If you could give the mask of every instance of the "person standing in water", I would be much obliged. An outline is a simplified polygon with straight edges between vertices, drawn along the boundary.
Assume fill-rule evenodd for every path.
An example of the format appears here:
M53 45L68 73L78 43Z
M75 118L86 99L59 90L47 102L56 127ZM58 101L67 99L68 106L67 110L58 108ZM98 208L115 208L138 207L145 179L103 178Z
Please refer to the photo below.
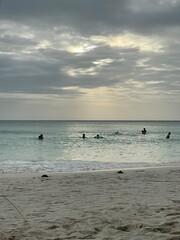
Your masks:
M83 134L82 137L84 140L86 138L85 134Z
M171 134L171 133L170 131L166 137L166 139L169 139Z

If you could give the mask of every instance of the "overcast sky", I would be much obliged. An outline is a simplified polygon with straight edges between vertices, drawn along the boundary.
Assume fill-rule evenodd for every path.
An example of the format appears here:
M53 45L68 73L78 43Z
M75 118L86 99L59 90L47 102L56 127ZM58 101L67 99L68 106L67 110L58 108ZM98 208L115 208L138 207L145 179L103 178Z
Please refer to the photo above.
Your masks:
M77 119L82 120L86 119L125 120L180 120L180 0L41 0L0 0L0 119Z

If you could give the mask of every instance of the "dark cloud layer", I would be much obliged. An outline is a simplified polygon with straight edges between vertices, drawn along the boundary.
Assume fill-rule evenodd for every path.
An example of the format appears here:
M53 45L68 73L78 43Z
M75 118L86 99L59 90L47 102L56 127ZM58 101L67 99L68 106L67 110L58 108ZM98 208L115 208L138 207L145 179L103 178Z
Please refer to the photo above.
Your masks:
M158 1L154 0L150 1L146 0L142 1L122 0L115 0L111 1L107 0L66 0L39 0L35 1L23 0L17 0L13 1L9 0L1 0L1 19L9 19L16 21L33 23L46 24L50 26L55 25L66 25L74 28L84 34L95 34L106 31L110 32L127 30L145 32L146 34L149 32L157 32L157 28L180 26L180 16L179 14L180 6L180 1Z

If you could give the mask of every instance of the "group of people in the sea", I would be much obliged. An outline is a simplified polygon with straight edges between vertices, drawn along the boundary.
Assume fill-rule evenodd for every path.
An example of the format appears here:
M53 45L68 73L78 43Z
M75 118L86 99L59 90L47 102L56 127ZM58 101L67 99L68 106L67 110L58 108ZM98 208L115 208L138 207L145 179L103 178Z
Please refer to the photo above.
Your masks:
M143 128L143 130L141 130L141 133L145 135L147 132L146 128ZM97 139L104 138L98 134L94 137L95 138ZM171 134L171 132L169 132L166 137L166 139L169 139ZM86 138L85 134L83 134L82 137L84 140ZM119 133L119 131L115 132L116 135L120 134Z
M142 131L141 129L142 134L146 134L147 132L147 131L144 127ZM169 139L171 134L171 132L168 132L167 137L166 135L166 139Z
M100 136L98 133L94 138L98 139L102 139L103 137L104 136ZM141 130L141 133L145 135L147 132L146 128L143 128L143 130ZM44 138L43 134L40 134L38 137L39 140L43 140ZM168 132L167 137L166 135L166 139L169 139L171 134L171 132ZM85 134L83 132L82 138L85 139L87 138ZM119 134L118 130L116 133L115 131L115 134Z
M98 134L94 137L95 138L97 139L104 138ZM82 136L83 139L87 138L84 133Z

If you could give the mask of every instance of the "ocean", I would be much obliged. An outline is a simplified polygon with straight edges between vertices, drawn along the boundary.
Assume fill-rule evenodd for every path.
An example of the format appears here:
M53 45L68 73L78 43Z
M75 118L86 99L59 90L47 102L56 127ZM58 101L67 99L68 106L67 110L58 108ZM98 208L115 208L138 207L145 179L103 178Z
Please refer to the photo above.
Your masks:
M180 166L180 121L0 121L0 173L43 172L71 172L115 169L138 168L176 166ZM148 133L144 136L140 131L145 127ZM38 140L39 134L43 134L44 140ZM171 132L170 139L166 139L167 132ZM98 134L103 137L99 139L93 138ZM83 134L87 135L85 139L81 138Z

